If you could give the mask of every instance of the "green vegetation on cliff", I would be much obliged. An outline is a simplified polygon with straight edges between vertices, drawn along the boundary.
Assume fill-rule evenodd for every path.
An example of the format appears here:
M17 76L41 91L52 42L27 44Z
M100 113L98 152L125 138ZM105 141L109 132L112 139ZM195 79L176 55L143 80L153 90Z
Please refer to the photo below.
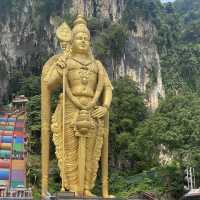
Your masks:
M159 108L153 113L150 112L145 104L145 95L140 92L136 83L127 78L113 81L114 88L113 99L110 116L110 188L112 193L123 198L144 191L152 191L166 200L179 199L183 193L183 172L186 167L192 166L199 170L200 164L199 140L200 136L200 51L200 0L177 0L173 3L161 4L159 0L125 0L126 4L122 19L115 24L109 20L94 16L88 19L93 41L95 55L105 63L108 57L112 62L112 78L116 79L115 75L117 70L116 61L122 56L131 31L137 32L136 20L141 17L152 22L157 30L154 40L159 52L161 60L162 76L166 93L166 100L161 100ZM48 54L44 52L41 57L37 57L33 63L24 70L16 67L10 75L9 96L13 94L24 94L30 98L27 106L28 114L28 127L30 134L30 146L29 150L31 154L29 161L28 182L32 186L37 197L39 200L39 192L41 175L40 166L40 81L41 67L47 59ZM36 5L34 12L38 16L33 23L38 32L44 23L51 16L60 15L59 10L61 1L33 1ZM51 142L51 166L50 173L51 177L50 192L58 191L60 179L54 151L54 146ZM18 10L19 1L4 0L0 2L0 19L5 20L3 13L8 12L12 14ZM0 63L0 77L8 75L3 67L5 63ZM55 109L57 94L52 98L53 110ZM100 192L100 179L94 191ZM200 175L197 169L197 183L199 187ZM67 12L64 18L69 19L73 17ZM40 17L36 13L41 13Z
M177 0L174 4L168 3L167 6L172 8L174 14L176 14L176 18L171 18L172 22L176 22L175 25L176 26L175 33L177 36L177 38L172 40L170 47L166 49L167 51L160 55L162 56L161 62L163 79L165 86L166 91L168 95L182 94L191 93L199 93L199 86L200 80L199 76L200 70L200 60L199 56L200 50L200 36L200 25L199 27L200 19L199 15L200 11L200 2L197 0ZM172 31L174 33L174 27ZM172 14L168 14L167 17L170 15Z

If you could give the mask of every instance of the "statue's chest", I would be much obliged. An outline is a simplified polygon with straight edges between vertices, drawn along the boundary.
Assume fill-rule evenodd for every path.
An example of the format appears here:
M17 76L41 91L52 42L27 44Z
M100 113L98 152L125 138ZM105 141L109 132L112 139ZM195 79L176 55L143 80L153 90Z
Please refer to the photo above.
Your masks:
M77 62L72 62L71 62L69 67L68 65L68 79L70 83L75 83L73 82L79 83L83 85L88 85L90 83L96 83L97 79L98 69L94 62L88 65L83 65Z

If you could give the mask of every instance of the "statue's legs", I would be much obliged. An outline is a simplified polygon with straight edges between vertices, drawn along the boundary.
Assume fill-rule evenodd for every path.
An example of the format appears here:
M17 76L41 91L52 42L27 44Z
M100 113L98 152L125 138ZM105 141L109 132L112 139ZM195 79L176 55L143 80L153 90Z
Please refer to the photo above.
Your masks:
M97 133L95 137L89 138L87 140L87 145L86 143L87 148L86 155L86 169L85 186L85 190L87 191L91 191L93 188L94 187L97 175L97 173L99 166L99 161L101 156L101 152L103 143L103 132L105 130L100 127L100 128L98 128ZM99 125L102 126L102 125L103 124Z
M86 145L86 164L85 181L85 190L91 190L91 184L93 172L94 162L94 155L95 157L93 150L94 152L94 149L96 141L96 137L94 136L95 137L91 137L87 138Z
M66 100L65 107L65 127L64 150L64 154L63 152L63 148L62 143L63 143L62 114L62 95L60 95L59 103L58 104L54 114L52 118L52 122L53 140L56 147L56 154L60 171L61 178L64 178L64 183L65 188L71 191L76 192L77 192L78 180L78 163L77 165L78 157L78 141L77 137L75 137L73 128L72 126L73 120L75 116L78 111L68 99ZM63 168L63 159L64 161L64 177L62 172ZM64 155L64 160L63 158Z
M69 190L75 192L79 191L78 190L78 139L75 135L74 131L74 127L72 125L75 118L78 112L78 109L74 107L74 105L68 100L67 99L65 109L66 107L65 122L65 177L66 175L65 179L67 179L68 187Z
M75 136L74 126L77 117L79 113L79 109L78 109L71 103L69 99L66 99L65 108L65 132L64 145L65 149L64 154L64 180L65 188L69 190L74 192L78 192L79 185L78 168L78 153L79 137ZM89 197L91 191L94 187L98 169L99 167L99 162L101 154L102 147L103 141L103 135L105 131L103 126L104 126L102 121L99 121L98 125L93 132L93 137L86 138L86 156L85 179L84 188ZM53 130L53 137L56 148L56 153L59 165L60 171L62 172L63 152L62 149L62 127L58 126L58 130ZM54 114L54 124L62 125L62 101L61 101Z
M77 137L74 136L74 132L72 128L67 125L66 124L65 139L65 172L66 176L65 179L67 179L68 187L69 190L75 192L77 192L78 188L78 162L77 164L78 156L78 141Z

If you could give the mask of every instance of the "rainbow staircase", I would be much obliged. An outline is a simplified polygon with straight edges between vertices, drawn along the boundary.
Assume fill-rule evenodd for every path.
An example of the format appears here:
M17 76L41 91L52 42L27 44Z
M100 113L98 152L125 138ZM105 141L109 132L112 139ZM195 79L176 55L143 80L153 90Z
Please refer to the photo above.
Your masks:
M14 113L8 113L0 113L0 197L2 197L2 191L8 193L8 191L13 191L11 192L18 191L20 187L26 189L26 165L27 159L25 147L27 141L27 137L25 127L25 112Z

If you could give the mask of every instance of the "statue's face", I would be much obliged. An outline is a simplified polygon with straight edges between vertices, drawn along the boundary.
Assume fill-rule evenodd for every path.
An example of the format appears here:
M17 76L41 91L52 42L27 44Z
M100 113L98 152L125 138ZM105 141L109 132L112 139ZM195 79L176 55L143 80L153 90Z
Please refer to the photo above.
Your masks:
M82 53L88 53L90 45L90 39L87 33L81 32L79 33L78 33L74 36L73 41L73 49L75 52Z

